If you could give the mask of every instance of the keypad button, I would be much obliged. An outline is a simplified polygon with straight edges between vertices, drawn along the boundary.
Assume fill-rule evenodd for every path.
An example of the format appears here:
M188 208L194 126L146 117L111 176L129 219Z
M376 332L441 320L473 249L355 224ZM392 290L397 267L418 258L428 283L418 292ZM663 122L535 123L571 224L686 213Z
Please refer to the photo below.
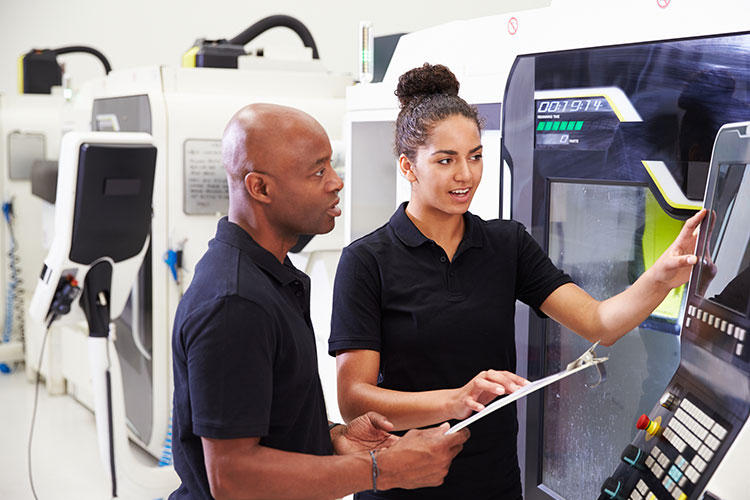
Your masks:
M727 430L719 424L717 423L712 427L711 432L718 437L719 440L723 440L727 434Z
M698 472L694 467L690 466L685 472L685 474L689 479L692 483L696 484L700 478L700 474Z
M648 492L648 487L642 479L640 479L637 484L636 487L639 492L644 495Z
M671 492L672 488L676 485L675 484L671 477L667 476L666 476L662 482L662 484L666 490Z
M657 479L661 479L664 474L664 469L658 464L654 464L653 468L652 466L652 471Z
M717 438L712 435L708 435L705 440L706 445L713 451L715 452L718 448L720 444L720 442Z
M706 462L710 462L710 461L714 454L709 447L704 444L699 448L698 453Z
M691 465L696 468L697 471L701 473L705 470L707 464L706 463L699 455L695 455L692 460Z

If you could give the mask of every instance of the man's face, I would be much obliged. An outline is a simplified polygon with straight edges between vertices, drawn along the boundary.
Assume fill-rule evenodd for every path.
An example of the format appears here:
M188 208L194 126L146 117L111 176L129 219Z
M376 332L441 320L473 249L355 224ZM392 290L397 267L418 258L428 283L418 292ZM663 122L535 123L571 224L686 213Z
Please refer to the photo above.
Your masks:
M273 175L269 182L273 187L272 207L270 211L274 224L287 234L323 234L331 231L335 224L334 219L341 214L338 193L343 187L343 182L333 169L331 163L332 150L328 136L320 125L314 122L315 127L308 124L291 134L287 134L289 140L269 151L277 165Z

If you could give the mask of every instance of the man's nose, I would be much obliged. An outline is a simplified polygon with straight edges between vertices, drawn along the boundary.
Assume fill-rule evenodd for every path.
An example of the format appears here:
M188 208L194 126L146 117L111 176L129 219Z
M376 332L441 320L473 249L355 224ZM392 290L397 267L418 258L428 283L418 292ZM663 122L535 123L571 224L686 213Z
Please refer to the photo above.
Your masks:
M343 181L337 173L333 170L332 169L333 174L333 178L329 181L329 189L333 191L339 191L343 189L344 183Z

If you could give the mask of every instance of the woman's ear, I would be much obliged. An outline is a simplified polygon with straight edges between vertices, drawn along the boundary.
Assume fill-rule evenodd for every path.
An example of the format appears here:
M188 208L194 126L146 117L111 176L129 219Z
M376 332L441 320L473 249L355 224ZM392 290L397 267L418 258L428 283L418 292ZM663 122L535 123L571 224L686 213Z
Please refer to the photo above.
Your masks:
M414 170L414 166L411 161L407 158L405 154L401 154L398 159L399 170L406 180L410 182L416 182L417 180Z

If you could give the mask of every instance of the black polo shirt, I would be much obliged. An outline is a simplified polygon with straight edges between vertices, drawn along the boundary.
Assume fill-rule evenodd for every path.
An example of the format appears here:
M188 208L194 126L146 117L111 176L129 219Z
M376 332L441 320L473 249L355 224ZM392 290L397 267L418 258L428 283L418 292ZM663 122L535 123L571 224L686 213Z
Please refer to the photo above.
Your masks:
M424 236L406 215L404 203L386 225L346 247L341 257L335 279L331 336L329 342L329 353L349 349L364 349L380 351L379 387L409 392L462 387L483 369L516 371L514 324L515 301L520 299L537 311L549 294L561 285L571 281L570 277L555 267L541 248L520 223L506 220L485 221L467 212L464 216L465 233L451 262L439 245ZM519 499L521 490L516 451L517 424L514 405L510 405L471 425L472 436L454 462L442 487L408 491L400 490L361 494L361 498Z
M259 437L262 445L282 450L319 455L332 454L324 400L318 373L315 340L310 315L310 279L286 259L283 265L270 253L257 244L242 228L224 218L219 221L215 238L210 241L208 250L196 266L193 280L177 308L172 338L174 379L173 444L174 465L182 481L180 488L171 495L171 499L211 499L200 437L223 439Z

